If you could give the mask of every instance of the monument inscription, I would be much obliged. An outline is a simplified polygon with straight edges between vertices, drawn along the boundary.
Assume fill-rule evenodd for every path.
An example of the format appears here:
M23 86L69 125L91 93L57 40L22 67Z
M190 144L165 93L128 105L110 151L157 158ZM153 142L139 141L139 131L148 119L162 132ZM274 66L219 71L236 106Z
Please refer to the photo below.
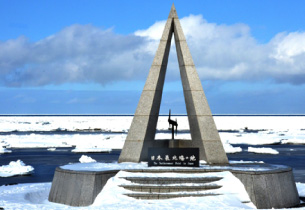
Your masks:
M199 148L148 148L148 165L149 167L154 166L165 166L169 167L173 166L177 167L199 167Z

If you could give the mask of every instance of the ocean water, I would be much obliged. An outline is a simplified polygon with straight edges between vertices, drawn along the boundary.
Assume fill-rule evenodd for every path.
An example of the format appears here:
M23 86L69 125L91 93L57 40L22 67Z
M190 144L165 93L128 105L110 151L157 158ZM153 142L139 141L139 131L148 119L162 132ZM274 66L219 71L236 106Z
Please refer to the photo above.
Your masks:
M61 165L65 165L71 163L77 163L82 155L87 155L100 162L112 162L117 161L122 147L132 120L132 116L0 116L0 148L5 148L13 152L6 154L0 154L0 166L9 164L10 161L22 160L25 164L33 166L35 170L33 174L26 176L19 176L4 178L0 178L0 185L20 183L50 182L53 178L55 168ZM287 165L293 168L296 181L305 183L305 116L267 116L215 116L214 119L224 144L228 144L236 148L240 147L242 151L234 154L227 153L229 160L258 161L264 161L265 163ZM186 116L174 116L178 121L178 138L190 139L188 120ZM161 116L158 121L156 138L170 138L170 132L168 129L167 116ZM249 153L247 150L249 146L260 148L264 147L271 148L279 152L279 155ZM114 149L109 153L74 153L72 152L75 147L84 149L97 148L109 148ZM56 148L56 151L49 151L48 148Z

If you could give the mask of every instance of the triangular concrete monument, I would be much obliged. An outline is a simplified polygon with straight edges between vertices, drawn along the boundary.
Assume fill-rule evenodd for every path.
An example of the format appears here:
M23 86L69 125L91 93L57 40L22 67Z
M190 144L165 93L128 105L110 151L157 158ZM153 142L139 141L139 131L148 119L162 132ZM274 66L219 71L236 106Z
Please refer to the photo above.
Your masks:
M200 149L200 159L206 161L210 164L227 164L228 160L221 141L212 115L199 78L183 33L176 10L173 4L162 35L161 40L152 64L130 128L123 149L119 158L119 162L139 162L148 160L148 147L168 147L169 141L155 140L155 136L161 101L164 83L171 43L172 35L174 33L176 47L186 106L192 140L173 140L178 142L177 147L184 148L195 147Z

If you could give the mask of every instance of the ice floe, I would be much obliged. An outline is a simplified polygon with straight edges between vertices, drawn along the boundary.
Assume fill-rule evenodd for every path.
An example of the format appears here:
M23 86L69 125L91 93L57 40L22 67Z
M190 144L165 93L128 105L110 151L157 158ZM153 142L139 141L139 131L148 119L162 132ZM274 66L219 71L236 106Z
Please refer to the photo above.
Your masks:
M92 158L88 156L84 155L83 154L79 160L80 163L92 163L97 161Z
M240 147L234 147L227 141L225 142L223 142L224 149L226 153L235 153L242 152L242 148Z
M248 152L250 152L262 154L278 154L280 153L276 150L275 149L262 147L263 148L248 147Z
M24 175L32 173L34 170L34 168L33 167L28 165L28 167L23 161L19 160L16 160L18 161L11 161L8 165L4 165L0 167L0 177L8 177L20 175Z
M0 154L11 153L12 151L7 149L3 147L0 147Z

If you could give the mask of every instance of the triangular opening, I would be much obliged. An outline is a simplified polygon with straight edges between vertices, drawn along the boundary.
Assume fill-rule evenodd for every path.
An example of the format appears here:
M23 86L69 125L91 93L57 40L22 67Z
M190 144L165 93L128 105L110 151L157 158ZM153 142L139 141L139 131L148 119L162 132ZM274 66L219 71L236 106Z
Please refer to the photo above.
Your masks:
M178 122L177 136L175 133L174 139L191 139L188 120L187 115L186 107L183 92L183 88L181 80L179 71L179 67L176 50L175 41L173 35L171 42L171 47L168 60L167 70L164 83L163 90L162 98L161 102L156 134L155 139L171 139L172 135L168 121L169 110L171 110L171 118Z

